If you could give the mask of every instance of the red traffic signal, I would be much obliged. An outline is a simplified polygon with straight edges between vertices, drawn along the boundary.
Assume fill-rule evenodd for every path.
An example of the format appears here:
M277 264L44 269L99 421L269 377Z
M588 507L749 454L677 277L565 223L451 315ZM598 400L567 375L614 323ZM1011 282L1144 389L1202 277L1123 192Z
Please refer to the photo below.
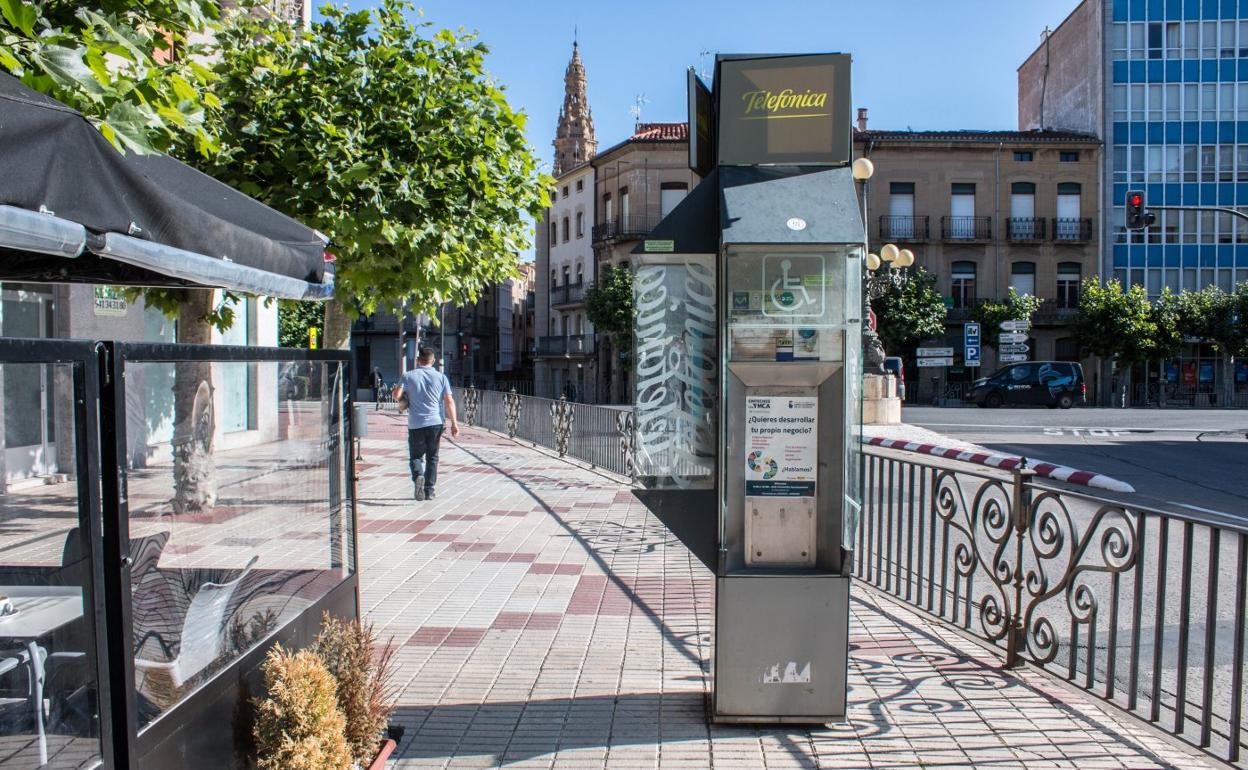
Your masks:
M1134 230L1143 229L1155 223L1155 216L1145 210L1145 197L1143 191L1131 190L1126 193L1125 204L1126 209L1125 216L1125 225L1127 230Z

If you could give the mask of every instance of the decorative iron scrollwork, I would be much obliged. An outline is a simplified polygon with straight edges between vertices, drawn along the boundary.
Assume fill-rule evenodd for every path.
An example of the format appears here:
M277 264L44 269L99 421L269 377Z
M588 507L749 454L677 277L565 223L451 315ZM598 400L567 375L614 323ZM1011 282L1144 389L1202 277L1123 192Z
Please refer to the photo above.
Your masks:
M567 400L565 396L561 396L559 400L551 404L551 412L553 428L554 447L559 457L567 455L574 418L573 406Z
M504 409L507 434L509 438L514 439L517 434L520 413L522 406L521 398L513 388L512 390L504 395Z
M945 525L945 542L953 549L954 597L975 608L981 635L990 642L1006 641L1008 665L1024 657L1041 666L1055 659L1062 630L1055 621L1053 599L1064 598L1067 623L1096 625L1101 591L1094 577L1126 572L1134 566L1139 552L1135 520L1121 505L1105 504L1089 517L1073 517L1061 492L1032 488L1018 471L1013 482L981 477L969 479L950 469L936 473L934 488L934 512ZM966 486L978 485L968 504Z
M479 411L480 397L480 393L476 388L470 387L464 387L464 422L470 426L476 426Z
M637 434L635 413L631 411L621 411L616 417L616 425L619 438L619 443L624 475L636 481Z

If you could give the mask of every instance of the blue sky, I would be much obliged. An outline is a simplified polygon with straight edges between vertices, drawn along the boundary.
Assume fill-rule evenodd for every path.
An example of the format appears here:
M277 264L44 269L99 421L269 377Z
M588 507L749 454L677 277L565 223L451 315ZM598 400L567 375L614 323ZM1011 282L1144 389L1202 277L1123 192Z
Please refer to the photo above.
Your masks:
M699 65L701 51L723 53L843 51L854 56L853 85L855 107L869 107L871 127L893 129L1016 129L1016 68L1038 43L1044 26L1056 27L1077 4L1077 0L721 0L607 2L559 0L427 0L420 5L433 26L476 30L492 50L487 66L505 87L511 104L529 114L529 140L548 163L562 92L562 78L576 27L588 78L588 95L601 149L631 134L633 119L629 112L637 94L644 94L643 121L677 121L686 119L684 70ZM353 9L375 5L377 0L349 0Z

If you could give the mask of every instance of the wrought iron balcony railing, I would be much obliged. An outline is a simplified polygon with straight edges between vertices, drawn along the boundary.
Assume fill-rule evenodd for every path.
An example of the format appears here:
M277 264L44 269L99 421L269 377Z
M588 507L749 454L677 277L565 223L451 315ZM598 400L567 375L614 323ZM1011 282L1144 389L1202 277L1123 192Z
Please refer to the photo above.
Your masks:
M1061 243L1084 243L1092 240L1092 220L1087 218L1058 218L1053 220L1053 241Z
M897 242L920 242L927 241L929 237L929 217L925 215L920 216L910 215L884 215L879 218L879 236L881 240Z
M659 222L661 216L653 214L631 214L611 219L595 225L592 229L592 241L595 243L607 241L643 238L648 235Z
M1034 242L1044 240L1046 220L1042 218L1028 217L1023 218L1012 217L1007 220L1007 239L1011 242Z
M942 239L948 241L988 241L992 238L991 217L961 216L947 216L942 218Z
M584 284L582 280L577 282L555 287L552 287L550 301L553 307L578 304L584 302Z

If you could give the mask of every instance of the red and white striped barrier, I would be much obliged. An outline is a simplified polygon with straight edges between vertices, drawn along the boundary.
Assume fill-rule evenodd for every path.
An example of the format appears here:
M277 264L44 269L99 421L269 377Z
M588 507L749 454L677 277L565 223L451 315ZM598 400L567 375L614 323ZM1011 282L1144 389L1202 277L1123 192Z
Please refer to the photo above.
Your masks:
M864 437L864 441L871 445L914 452L955 460L974 463L996 468L1011 470L1019 467L1024 459L1017 456L999 454L980 450L971 450L942 447L931 444L876 436ZM1130 484L1105 475L1041 461L1032 461L1026 466L1040 475L1060 481L1119 492L1131 493L1135 491Z

